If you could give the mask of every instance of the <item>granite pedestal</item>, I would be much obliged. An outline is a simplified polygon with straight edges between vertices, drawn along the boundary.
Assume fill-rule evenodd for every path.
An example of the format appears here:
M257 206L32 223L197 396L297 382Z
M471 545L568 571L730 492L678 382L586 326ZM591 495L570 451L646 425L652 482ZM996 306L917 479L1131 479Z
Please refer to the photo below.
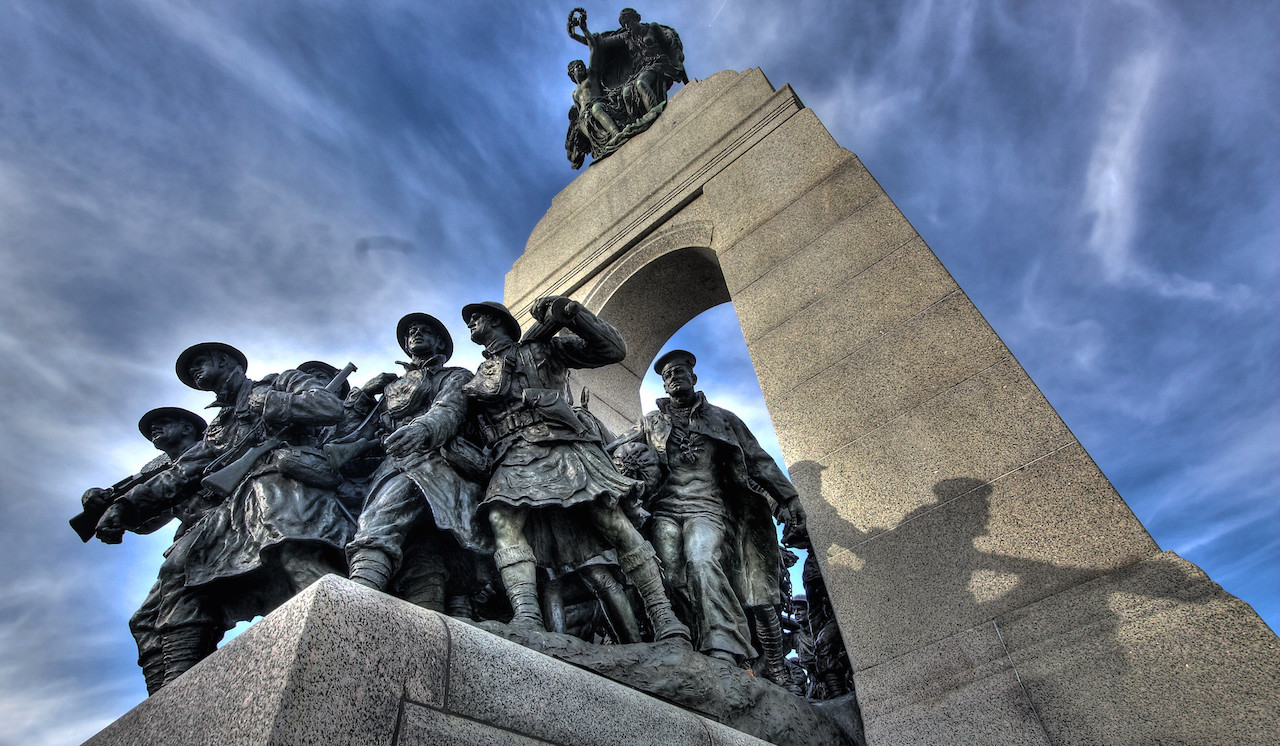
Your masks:
M763 746L763 741L500 638L471 625L411 605L334 576L327 576L86 742L86 746L335 746L344 745L431 746L534 746L539 744Z

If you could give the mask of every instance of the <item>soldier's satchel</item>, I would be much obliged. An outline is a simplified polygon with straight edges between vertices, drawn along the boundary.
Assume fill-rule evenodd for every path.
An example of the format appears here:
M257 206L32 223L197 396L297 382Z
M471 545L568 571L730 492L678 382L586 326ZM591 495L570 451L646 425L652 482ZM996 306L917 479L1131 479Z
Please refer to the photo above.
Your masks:
M491 461L480 448L464 437L455 437L439 450L441 454L449 464L453 466L461 475L468 479L483 484L487 481L492 469Z
M538 416L543 420L563 425L578 433L587 431L586 426L569 405L559 391L551 389L539 388L526 388L522 393L522 400L526 407L537 412Z

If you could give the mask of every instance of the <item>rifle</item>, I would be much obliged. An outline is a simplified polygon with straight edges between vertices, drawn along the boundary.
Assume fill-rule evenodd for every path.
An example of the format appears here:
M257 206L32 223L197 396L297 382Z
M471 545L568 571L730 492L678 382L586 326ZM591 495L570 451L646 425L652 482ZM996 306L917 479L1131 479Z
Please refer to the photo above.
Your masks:
M201 482L202 486L219 497L228 498L261 457L282 445L284 441L278 436L273 436L256 446L252 447L233 462L215 472L204 477ZM338 392L348 376L357 369L353 363L349 363L323 388L331 393Z
M379 396L375 405L358 427L342 439L322 445L322 449L331 466L335 471L339 471L352 460L372 450L376 446L381 445L381 438L376 435L354 439L355 437L364 433L369 424L383 411L385 401L383 396Z
M144 483L169 468L172 463L166 455L162 454L150 462L138 473L120 480L103 491L107 499L100 507L86 508L69 520L69 524L83 542L87 543L94 537L96 526L110 506L135 487Z

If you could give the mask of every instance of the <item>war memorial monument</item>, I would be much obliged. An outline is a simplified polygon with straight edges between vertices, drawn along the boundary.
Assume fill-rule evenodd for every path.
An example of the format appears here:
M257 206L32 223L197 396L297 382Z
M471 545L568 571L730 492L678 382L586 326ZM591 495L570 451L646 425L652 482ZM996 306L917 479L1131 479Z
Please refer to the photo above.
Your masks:
M408 360L353 387L354 369L316 360L256 381L245 377L248 355L227 342L195 342L176 358L176 377L215 398L210 419L173 407L146 412L137 427L163 454L111 488L87 490L71 526L86 540L113 542L177 519L181 524L148 598L129 622L150 697L87 742L91 744L871 744L1280 744L1280 641L1254 611L1173 552L1162 552L992 329L855 155L839 146L789 86L775 88L760 69L690 78L677 31L625 8L615 30L592 31L581 8L570 12L566 32L584 51L566 67L574 88L564 146L570 167L584 171L554 199L507 276L503 302L479 299L461 309L415 309L392 332ZM658 351L679 328L705 310L732 301L787 463L775 464L742 421L698 390L698 350ZM477 371L449 365L457 341L484 349ZM639 382L651 367L663 379L665 398L641 403ZM789 583L790 548L807 550L801 589ZM460 314L471 340L453 340L439 317ZM226 629L260 614L265 618L219 650Z

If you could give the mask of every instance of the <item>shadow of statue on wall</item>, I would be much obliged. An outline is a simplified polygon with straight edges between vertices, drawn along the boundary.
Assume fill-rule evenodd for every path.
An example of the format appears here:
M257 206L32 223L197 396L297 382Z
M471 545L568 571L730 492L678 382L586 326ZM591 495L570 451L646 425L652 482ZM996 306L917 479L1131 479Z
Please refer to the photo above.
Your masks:
M817 461L799 461L788 469L810 517L811 561L819 554L835 615L859 681L864 671L960 635L980 635L1010 668L1011 692L1022 692L1013 710L1034 719L1051 735L1068 722L1075 734L1088 727L1103 741L1116 736L1080 702L1106 706L1107 686L1125 686L1144 672L1134 667L1132 647L1122 641L1123 627L1135 618L1176 606L1168 602L1142 611L1153 599L1179 603L1206 603L1217 589L1188 564L1172 560L1149 564L1141 556L1125 567L1112 569L1045 557L1058 548L1042 537L1063 532L1063 526L1040 526L1015 514L1001 514L1000 531L992 533L992 511L1002 482L966 476L941 479L932 486L934 501L918 506L893 527L862 528L845 518L823 492L822 473L827 467ZM1078 678L1064 677L1064 668L1082 660L1088 660L1088 672L1071 671ZM939 703L948 689L971 685L935 681ZM1097 693L1080 696L1081 681L1094 685ZM1047 719L1040 712L1047 703L1060 710ZM1106 587L1083 585L1109 574Z

